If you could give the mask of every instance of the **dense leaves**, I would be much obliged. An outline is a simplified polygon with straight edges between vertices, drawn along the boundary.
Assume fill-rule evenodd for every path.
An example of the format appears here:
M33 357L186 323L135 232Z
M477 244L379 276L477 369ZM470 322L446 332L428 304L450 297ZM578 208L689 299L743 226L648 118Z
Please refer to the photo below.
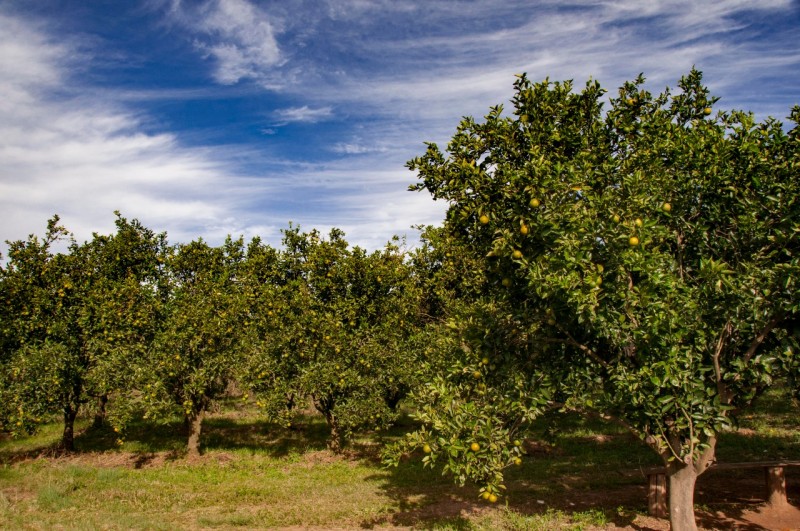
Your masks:
M290 420L292 407L307 399L326 419L331 429L330 447L338 451L352 432L359 429L385 427L396 419L398 402L407 394L417 377L416 351L413 340L418 330L419 293L401 247L391 242L383 250L369 253L357 247L350 248L339 230L333 229L326 240L316 232L303 233L295 227L284 232L285 249L280 269L281 275L260 313L274 316L273 333L262 341L253 353L250 385L256 390L259 402L269 414Z
M81 407L89 401L98 404L101 419L108 395L130 383L125 366L139 355L154 331L160 272L158 259L165 245L164 237L118 215L116 235L110 236L95 235L92 241L79 245L72 240L68 253L52 253L51 247L69 236L56 217L49 221L46 236L42 239L32 235L28 240L11 243L8 263L2 277L7 316L4 323L3 361L3 424L13 433L32 430L51 413L62 413L64 421L63 450L73 450L73 423Z
M744 112L713 112L714 99L703 85L696 70L680 80L678 91L653 95L643 88L644 78L625 84L604 112L603 91L595 81L576 93L570 83L531 83L523 74L516 82L511 116L496 106L481 123L464 118L444 153L431 143L424 155L408 163L421 177L416 187L450 203L446 223L451 238L482 256L494 299L510 308L528 335L526 349L507 351L515 367L521 359L530 360L525 373L563 383L555 394L566 407L597 410L626 424L660 454L672 472L690 466L700 474L713 457L716 434L734 422L731 412L746 406L796 361L798 301L797 290L800 244L797 126L788 133L773 119L758 124ZM485 420L497 415L491 408L482 408ZM500 386L504 393L518 385L506 381ZM791 119L797 124L800 109L793 109Z

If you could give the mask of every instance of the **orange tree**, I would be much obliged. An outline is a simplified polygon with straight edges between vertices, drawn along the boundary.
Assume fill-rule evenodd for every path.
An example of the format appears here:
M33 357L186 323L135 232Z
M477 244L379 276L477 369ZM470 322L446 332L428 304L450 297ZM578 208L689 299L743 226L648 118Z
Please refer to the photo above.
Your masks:
M90 266L85 273L87 284L78 316L78 323L85 339L85 349L93 361L88 372L86 394L96 400L95 415L95 427L102 425L106 417L106 405L111 397L117 399L111 412L111 422L118 428L126 422L131 412L128 407L127 393L135 384L131 368L143 357L151 345L162 316L161 312L168 293L168 287L164 262L168 251L165 233L155 233L136 220L129 221L117 212L116 233L109 235L94 234L93 239L74 251Z
M790 111L795 127L788 132L773 118L759 124L746 112L717 112L698 71L693 71L679 81L679 90L654 95L644 89L642 77L625 84L604 111L603 90L595 81L574 93L571 83L532 83L523 75L517 78L510 116L495 106L481 123L465 117L444 153L430 143L426 153L408 164L422 180L416 187L450 203L445 225L452 239L482 255L495 309L476 311L475 322L456 325L474 348L488 348L502 355L485 367L479 354L463 356L466 365L523 415L552 399L574 409L595 410L626 425L663 459L670 481L670 517L674 529L694 529L693 496L695 480L713 461L718 433L731 425L738 410L749 405L796 360L800 306L797 295L800 204L798 142L800 107ZM462 441L441 437L427 447L432 457L457 456L447 464L459 474L478 468L490 497L501 484L503 461L479 454L487 443L510 452L514 442L480 426L494 421L493 405L468 399L441 414L452 418L469 414L476 431L492 437L464 453ZM484 377L495 371L524 374L524 378L500 380ZM499 317L510 324L493 333L483 324ZM450 378L440 393L457 391L461 380ZM433 438L442 422L425 425ZM516 329L515 340L497 338Z
M135 398L147 418L167 420L176 412L183 416L188 432L187 446L190 457L199 455L202 424L206 412L213 401L223 395L228 385L234 378L247 341L249 327L243 325L247 320L241 285L237 276L244 257L243 241L228 239L222 247L212 247L200 240L178 246L167 260L171 286L169 296L165 303L164 316L150 348L135 367L138 392Z
M126 361L148 340L152 326L152 283L156 275L158 254L163 245L163 236L155 235L135 221L131 222L118 215L116 233L110 236L94 235L93 240L82 245L72 242L66 253L51 253L52 244L69 235L54 216L48 224L47 234L43 240L32 235L28 240L10 243L10 259L2 278L5 303L14 316L4 329L4 346L7 350L3 390L6 413L3 418L13 433L31 432L52 413L63 414L64 428L60 446L67 451L74 450L74 422L83 404L123 388L128 365Z
M362 249L349 247L341 230L333 229L326 240L316 232L303 233L297 228L290 228L284 232L281 275L276 283L280 292L263 311L274 313L278 328L253 354L250 384L258 395L258 403L274 412L298 399L307 398L325 418L331 430L329 445L336 452L355 429L384 427L396 417L396 406L409 390L416 373L415 350L409 347L417 322L418 295L402 250L392 243L382 250L368 253Z
M485 254L463 240L452 237L445 227L428 227L421 233L421 245L413 254L412 261L416 279L423 293L424 332L419 336L425 341L422 350L425 379L411 394L412 417L422 424L422 428L408 435L406 439L385 449L385 464L396 465L402 453L415 449L423 449L425 466L441 466L463 485L468 479L481 484L480 493L485 500L497 501L502 484L502 471L507 467L521 464L521 440L526 424L549 406L552 386L546 377L529 378L535 371L535 357L528 344L529 335L525 330L523 321L507 301L493 299L492 292L497 281L488 276L483 264Z
M2 271L4 317L3 340L2 415L2 426L13 435L33 432L43 419L63 407L65 425L62 444L69 451L73 446L73 424L82 394L80 386L76 392L69 382L71 374L68 351L64 344L71 335L67 324L72 321L70 313L73 286L69 278L67 265L68 257L63 254L52 252L52 246L69 237L68 231L58 224L59 219L56 215L48 222L46 235L42 238L32 235L25 241L9 242L9 259ZM68 362L64 368L61 363L52 363L51 359ZM68 290L70 297L65 300Z

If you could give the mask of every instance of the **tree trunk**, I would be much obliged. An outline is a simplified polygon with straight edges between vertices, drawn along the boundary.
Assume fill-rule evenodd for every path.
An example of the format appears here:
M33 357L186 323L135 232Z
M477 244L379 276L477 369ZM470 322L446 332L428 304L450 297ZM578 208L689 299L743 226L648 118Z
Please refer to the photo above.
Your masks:
M100 428L104 425L106 417L106 405L108 401L108 395L103 393L98 399L97 410L94 417L93 426L96 429Z
M73 407L72 404L64 407L64 426L60 448L66 452L75 452L74 439L74 424L78 411L78 407Z
M189 429L188 444L188 456L191 458L196 458L200 456L200 440L202 425L202 421L206 410L202 409L187 416L186 419Z
M671 527L672 531L696 531L697 529L694 512L694 493L697 477L704 473L712 464L715 458L716 436L707 439L705 448L691 463L687 464L677 461L667 462L669 509Z
M330 436L328 442L328 449L337 454L341 453L342 449L342 437L339 429L338 420L332 413L328 412L325 416L330 429Z
M694 490L698 473L693 465L684 465L679 467L673 466L668 467L668 472L669 490L668 488L670 522L672 531L697 531L694 513Z

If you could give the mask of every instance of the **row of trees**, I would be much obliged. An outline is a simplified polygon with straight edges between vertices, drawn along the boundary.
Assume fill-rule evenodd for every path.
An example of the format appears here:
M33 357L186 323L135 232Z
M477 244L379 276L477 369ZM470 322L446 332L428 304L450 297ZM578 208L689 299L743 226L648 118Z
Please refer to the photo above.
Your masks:
M280 251L254 241L230 240L217 249L199 241L170 248L165 238L119 216L116 234L71 247L68 254L51 254L51 245L67 234L53 219L44 238L12 243L2 278L2 390L0 418L6 431L31 430L48 412L64 413L64 447L72 445L72 422L80 406L90 403L119 427L134 414L161 418L178 407L190 427L189 451L196 452L203 414L235 379L271 417L288 420L297 401L310 400L330 424L333 449L353 430L390 424L400 400L408 395L421 428L387 451L387 462L394 463L407 451L422 450L425 463L451 471L457 480L478 482L483 498L495 502L503 491L503 469L519 462L526 424L548 409L575 410L610 418L628 427L663 460L669 474L672 529L694 529L693 494L696 478L713 462L718 434L734 425L736 416L780 377L798 380L800 244L800 106L791 110L791 130L771 118L759 124L747 112L718 112L699 72L692 70L673 91L650 94L641 77L622 86L605 111L604 90L594 81L577 93L570 83L531 83L524 74L517 80L510 114L495 106L482 122L465 117L444 153L434 144L408 165L421 179L414 187L451 204L443 227L423 231L422 245L409 254L394 242L373 253L349 247L338 229L326 237L288 227Z
M63 415L64 429L61 445L67 452L74 449L74 422L81 407L95 412L96 423L108 422L121 433L134 417L164 421L179 413L186 419L189 453L198 454L203 417L210 407L234 383L272 418L290 423L294 406L311 401L331 428L330 446L336 451L355 429L385 427L395 419L399 402L422 377L417 357L424 354L420 333L424 312L423 287L398 239L376 253L349 247L342 232L334 228L327 237L292 227L284 231L283 249L275 249L256 238L247 244L230 238L218 248L199 240L171 247L164 236L117 214L115 234L97 235L83 245L70 240L67 252L55 253L52 248L70 235L53 217L44 236L11 243L8 262L0 272L2 348L0 398L0 427L14 434L29 433L56 414Z

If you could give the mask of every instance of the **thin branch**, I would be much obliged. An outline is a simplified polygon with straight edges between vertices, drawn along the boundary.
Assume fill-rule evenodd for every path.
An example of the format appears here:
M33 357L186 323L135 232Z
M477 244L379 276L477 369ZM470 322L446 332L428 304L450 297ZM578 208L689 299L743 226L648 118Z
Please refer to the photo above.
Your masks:
M679 461L681 461L680 455L676 452L671 441L670 442L670 437L665 434L663 429L659 424L658 429L673 456ZM663 459L663 454L662 457Z
M767 324L763 330L756 336L744 356L744 363L747 364L771 331L784 319L784 315L775 315Z
M557 343L566 344L577 347L582 351L589 355L589 357L596 361L604 367L608 367L608 363L600 357L589 347L578 342L565 331L559 328L563 332L567 335L568 339L552 338L543 338L542 341L550 343Z
M693 460L695 446L694 441L694 431L693 422L691 418L682 406L679 408L688 422L690 433L690 445L689 452L688 456L690 460Z
M729 337L732 331L732 325L730 321L728 321L721 332L712 358L715 374L717 387L719 395L726 404L729 401L728 390L723 381L719 360L727 338Z

